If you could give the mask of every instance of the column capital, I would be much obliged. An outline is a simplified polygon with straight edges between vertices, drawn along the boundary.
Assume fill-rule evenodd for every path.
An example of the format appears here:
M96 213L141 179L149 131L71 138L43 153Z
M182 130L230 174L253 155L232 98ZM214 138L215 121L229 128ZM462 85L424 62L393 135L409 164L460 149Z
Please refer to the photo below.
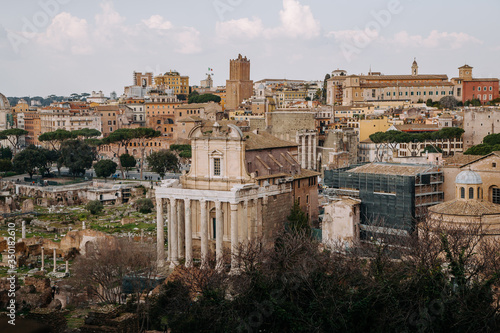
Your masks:
M213 203L215 203L215 207L218 209L222 208L221 207L222 202L218 200L217 200Z
M236 210L234 211L238 210L238 207L239 203L230 203L230 206L231 210Z
M185 204L190 204L191 200L190 198L185 198L184 201Z

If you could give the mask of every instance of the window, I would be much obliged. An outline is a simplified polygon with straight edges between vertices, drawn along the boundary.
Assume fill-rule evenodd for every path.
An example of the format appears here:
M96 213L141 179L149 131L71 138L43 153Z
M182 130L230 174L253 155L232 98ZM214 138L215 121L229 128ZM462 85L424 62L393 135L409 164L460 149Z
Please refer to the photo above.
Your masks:
M497 165L494 161L492 164L493 169L494 167L495 169Z
M500 188L492 188L492 202L496 204L500 204Z
M481 91L481 87L478 87L478 91Z
M466 188L462 187L460 189L460 197L463 199L465 199L465 189Z
M469 189L469 199L473 199L474 197L474 190L471 186Z
M214 176L220 176L221 174L221 159L219 158L214 158L213 161L214 172Z
M481 191L479 187L477 189L477 199L481 199Z
M489 91L492 91L492 86L490 86L489 89Z

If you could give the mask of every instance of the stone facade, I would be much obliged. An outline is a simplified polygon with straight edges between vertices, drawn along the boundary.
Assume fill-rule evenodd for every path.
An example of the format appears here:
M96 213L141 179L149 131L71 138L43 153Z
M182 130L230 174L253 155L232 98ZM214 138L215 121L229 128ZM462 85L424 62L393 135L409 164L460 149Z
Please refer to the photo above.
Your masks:
M472 146L480 144L484 138L486 136L490 134L496 134L500 132L500 109L495 107L483 108L470 108L465 110L464 115L463 127L465 131L463 137L464 151Z
M209 249L215 247L217 266L222 269L224 248L231 249L231 269L237 269L237 252L240 245L252 241L267 243L284 224L292 206L294 197L294 177L300 177L302 171L298 163L285 148L296 149L295 144L277 139L268 134L264 136L254 133L243 133L237 126L229 124L225 128L216 123L211 127L197 126L189 134L192 148L192 161L190 171L178 180L163 181L160 187L156 187L157 223L157 244L164 244L165 215L168 215L168 261L175 265L181 258L185 258L186 266L191 266L199 243L202 266L208 264ZM165 254L163 246L158 246L158 264L161 268L165 263ZM316 178L317 173L309 174L309 178ZM317 202L317 191L311 193L312 198L315 193ZM310 189L314 187L309 180Z

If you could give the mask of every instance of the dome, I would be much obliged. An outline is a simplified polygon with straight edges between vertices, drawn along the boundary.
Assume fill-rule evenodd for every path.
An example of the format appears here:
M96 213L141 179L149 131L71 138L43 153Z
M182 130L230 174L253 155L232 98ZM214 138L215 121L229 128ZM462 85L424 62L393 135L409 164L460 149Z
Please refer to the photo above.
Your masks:
M458 174L455 180L456 185L457 184L482 184L482 180L480 175L474 171L468 170L467 171L463 171Z
M265 86L261 83L258 88L259 90L264 89L265 89Z
M8 100L4 95L0 93L0 110L10 109L10 104Z

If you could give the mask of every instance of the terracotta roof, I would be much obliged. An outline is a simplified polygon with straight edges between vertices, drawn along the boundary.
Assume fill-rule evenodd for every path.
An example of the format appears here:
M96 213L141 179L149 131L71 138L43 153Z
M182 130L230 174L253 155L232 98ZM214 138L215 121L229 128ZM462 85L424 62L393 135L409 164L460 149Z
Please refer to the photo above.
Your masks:
M500 157L500 151L495 151L483 156L478 157L478 158L471 161L461 166L461 168L462 168L467 165L474 163L477 161L481 160L488 157L495 155L495 156Z
M448 87L454 86L454 84L450 82L443 81L439 81L437 82L391 82L369 83L371 82L364 83L360 83L360 87L363 88L374 88L395 87L433 87L450 86Z
M478 155L472 155L456 154L456 155L444 159L443 164L443 165L448 166L461 166L465 164L467 164L478 159L482 158L484 156Z
M412 81L419 80L440 80L447 81L449 77L445 74L427 75L429 74L422 74L420 75L384 75L362 76L358 76L362 79L373 80L414 80Z
M379 174L393 175L410 176L416 176L419 174L428 172L433 171L437 167L429 165L404 164L384 163L379 163L377 162L363 165L352 169L347 171L349 173L356 173Z
M191 116L183 118L182 118L176 121L179 122L199 122L203 121L203 119L197 116Z
M428 209L434 213L447 215L470 216L477 216L498 214L500 218L500 205L488 201L480 200L459 200L455 199L455 200L450 201L433 206Z
M276 148L289 147L295 147L299 144L289 141L282 140L268 133L264 132L257 134L250 132L246 132L243 134L247 137L246 144L246 150L255 150Z
M394 125L394 126L397 130L405 132L408 131L438 131L439 129L438 125L432 124L405 124L401 125Z
M294 175L294 179L298 179L309 178L314 176L318 176L321 174L318 172L307 169L301 169L301 170L300 174L298 174Z

